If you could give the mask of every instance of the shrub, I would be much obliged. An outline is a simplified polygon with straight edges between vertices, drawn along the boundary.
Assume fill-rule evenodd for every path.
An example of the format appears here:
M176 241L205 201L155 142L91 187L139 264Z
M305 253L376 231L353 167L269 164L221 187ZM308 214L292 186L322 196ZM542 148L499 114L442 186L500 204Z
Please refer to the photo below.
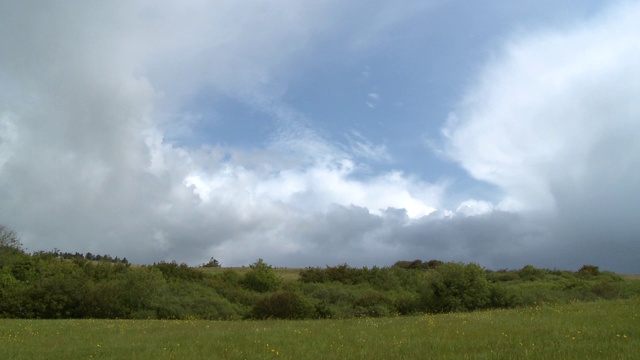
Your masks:
M491 282L495 283L500 282L506 282L520 280L521 278L518 272L514 271L509 271L505 269L502 269L497 271L487 271L487 279Z
M5 248L10 248L18 250L22 250L22 245L20 241L17 233L13 230L3 225L0 225L0 249Z
M301 319L314 317L315 313L315 308L304 296L299 293L290 291L284 291L275 293L257 301L253 308L252 313L253 317L260 319L274 318L281 319Z
M397 313L401 315L409 315L415 313L419 311L419 304L417 296L411 293L402 293L397 295L393 301L393 305Z
M522 280L529 281L533 281L541 279L544 277L544 271L540 269L538 269L531 265L527 265L517 272L519 276Z
M578 271L579 274L583 276L596 276L600 274L599 268L598 266L590 265L583 265Z
M422 301L425 308L428 312L443 312L466 311L488 307L490 304L490 288L484 270L478 265L474 264L444 263L437 267L429 287L423 295Z
M245 274L244 278L241 281L242 285L251 290L259 292L266 292L275 290L280 285L280 280L271 266L267 264L261 259L250 266L251 270Z
M499 284L490 284L490 307L497 308L510 308L518 306L522 304L522 300L521 298L512 287L508 287L502 284L498 283Z
M591 291L596 295L601 298L608 299L614 299L619 297L621 293L621 288L619 282L605 281L601 281L596 284L592 286Z
M363 293L357 298L355 300L354 304L356 309L359 309L357 316L367 316L376 317L389 316L392 312L390 308L393 308L392 301L383 293L374 290L370 290Z
M320 268L307 268L300 271L300 276L299 281L306 283L323 283L328 281L328 278L324 270Z
M170 262L163 262L158 263L154 263L152 267L160 270L163 275L167 281L183 280L192 281L198 281L204 279L204 273L198 270L194 269L190 267L184 263L178 264L174 261Z
M219 268L223 265L218 260L211 257L211 258L209 261L209 262L202 264L201 267L208 267L215 268Z
M341 265L332 267L327 267L324 271L329 281L336 281L341 282L345 284L357 284L363 282L363 274L364 270L356 268L353 268L346 264Z

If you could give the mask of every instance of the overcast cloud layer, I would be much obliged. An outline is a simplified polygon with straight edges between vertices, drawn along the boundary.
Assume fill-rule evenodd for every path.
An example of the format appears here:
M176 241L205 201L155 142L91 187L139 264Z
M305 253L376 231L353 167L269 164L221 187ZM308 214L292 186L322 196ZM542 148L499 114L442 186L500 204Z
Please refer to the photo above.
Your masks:
M640 5L623 2L599 9L592 15L567 19L566 23L514 28L487 41L485 55L469 66L478 69L462 85L447 90L459 101L451 104L448 117L425 118L423 127L412 129L415 139L358 131L360 119L332 120L303 110L294 89L306 79L324 80L312 69L355 63L357 59L384 54L399 33L443 10L443 4L332 1L304 3L294 1L216 2L12 2L0 4L0 155L0 222L19 231L29 250L51 249L112 254L142 263L171 259L196 265L214 257L229 266L249 264L259 257L276 266L387 265L402 259L472 261L491 268L519 268L526 265L574 269L589 262L614 271L639 273L640 227L636 224L640 208L640 101ZM399 142L416 143L410 151L463 170L467 180L442 175L425 179L418 168L445 166L423 160L405 166L396 149ZM391 97L380 85L362 93L362 111L380 111ZM398 123L402 125L402 102L393 101ZM358 81L365 82L372 70L363 68ZM224 137L245 139L245 143L224 141ZM324 107L334 106L311 92ZM461 185L482 190L459 192ZM344 128L339 137L327 129ZM432 128L442 131L435 139Z

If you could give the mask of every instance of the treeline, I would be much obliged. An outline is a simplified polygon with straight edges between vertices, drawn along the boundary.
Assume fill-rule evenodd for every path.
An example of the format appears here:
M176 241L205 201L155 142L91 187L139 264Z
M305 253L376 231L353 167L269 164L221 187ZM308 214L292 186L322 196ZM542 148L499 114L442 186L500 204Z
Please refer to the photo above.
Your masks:
M640 295L640 281L630 281L610 272L601 272L596 266L586 265L576 272L539 269L529 266L516 270L489 271L475 264L447 263L439 261L401 261L391 267L355 268L345 265L331 267L302 269L295 280L283 280L271 266L260 259L243 272L231 269L205 270L171 262L162 262L146 266L134 266L122 261L97 261L86 256L62 256L58 251L27 253L17 243L0 240L0 318L88 318L217 319L278 318L292 319L313 318L344 318L368 316L388 316L421 313L435 313L524 306L542 303L563 303L569 301L623 298Z
M56 249L50 252L40 251L36 252L36 255L54 257L62 259L71 260L84 260L101 262L116 263L129 264L128 260L125 258L120 259L118 256L114 257L108 254L103 255L97 254L92 254L90 251L85 254L76 252L74 253L66 252L62 252Z

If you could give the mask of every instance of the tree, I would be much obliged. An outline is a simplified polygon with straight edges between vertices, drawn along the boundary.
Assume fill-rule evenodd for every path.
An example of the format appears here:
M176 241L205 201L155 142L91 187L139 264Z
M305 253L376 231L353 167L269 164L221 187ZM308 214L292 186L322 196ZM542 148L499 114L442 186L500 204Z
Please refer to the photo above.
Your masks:
M274 290L279 286L280 280L274 271L272 267L264 262L263 259L260 259L250 266L251 270L247 272L241 282L248 289L260 292L266 292Z
M518 274L521 279L524 280L529 281L533 281L541 279L544 277L544 271L535 267L531 265L526 265L520 270L518 270Z
M212 257L211 258L209 261L209 262L203 264L201 267L209 267L218 268L222 266L220 262Z
M3 225L0 225L0 248L12 248L20 250L22 246L19 240L17 233L13 230Z
M596 276L600 274L600 271L598 266L592 265L583 265L578 271L579 274L583 276Z

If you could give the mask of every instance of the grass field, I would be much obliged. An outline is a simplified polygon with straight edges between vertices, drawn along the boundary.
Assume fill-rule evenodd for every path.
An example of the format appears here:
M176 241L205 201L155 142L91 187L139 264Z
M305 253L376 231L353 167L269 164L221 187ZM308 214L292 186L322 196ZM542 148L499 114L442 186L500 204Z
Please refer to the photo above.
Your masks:
M624 279L631 280L640 280L640 275L636 274L624 274L626 275L621 275Z
M370 319L286 321L188 321L136 320L0 320L0 359L269 359L273 358L294 359L640 359L640 299L620 301L608 301L481 312Z

